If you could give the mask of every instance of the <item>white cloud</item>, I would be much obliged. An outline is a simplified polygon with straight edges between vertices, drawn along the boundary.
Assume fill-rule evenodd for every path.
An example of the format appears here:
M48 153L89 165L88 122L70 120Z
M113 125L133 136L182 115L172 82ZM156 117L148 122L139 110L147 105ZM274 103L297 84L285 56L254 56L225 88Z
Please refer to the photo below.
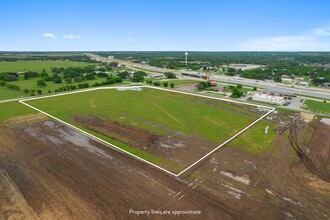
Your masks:
M128 39L125 39L125 41L130 42L134 42L134 40L130 38L126 38Z
M330 27L323 27L321 28L316 28L309 31L305 33L298 35L275 36L271 37L257 38L244 42L240 46L240 50L255 51L330 51Z
M63 35L62 37L65 39L79 39L83 37L80 35Z
M54 34L52 33L45 33L41 35L48 38L53 38L54 39L58 37Z
M330 27L318 27L320 28L316 28L311 31L311 33L319 36L330 36Z

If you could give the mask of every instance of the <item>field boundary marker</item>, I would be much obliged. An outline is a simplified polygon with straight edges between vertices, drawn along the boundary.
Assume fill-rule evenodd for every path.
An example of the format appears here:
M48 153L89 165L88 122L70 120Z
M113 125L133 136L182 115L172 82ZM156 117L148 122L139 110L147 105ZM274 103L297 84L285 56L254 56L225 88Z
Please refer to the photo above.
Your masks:
M39 97L28 98L20 100L18 102L43 114L58 121L63 124L88 136L94 140L102 143L116 150L127 154L154 167L163 171L175 177L178 177L212 154L231 141L250 128L255 124L273 112L276 109L271 107L251 103L247 103L238 101L221 98L213 97L197 94L168 89L150 86L118 86L114 87L100 87L70 92ZM269 109L269 111L247 126L212 150L208 153L199 159L177 174L174 173L166 169L148 161L115 145L108 142L96 136L77 127L54 116L33 106L29 104L25 103L25 101L29 101L60 96L68 95L99 90L114 89L123 89L132 90L136 88L147 88L165 91L193 96L200 97L228 102L236 103Z

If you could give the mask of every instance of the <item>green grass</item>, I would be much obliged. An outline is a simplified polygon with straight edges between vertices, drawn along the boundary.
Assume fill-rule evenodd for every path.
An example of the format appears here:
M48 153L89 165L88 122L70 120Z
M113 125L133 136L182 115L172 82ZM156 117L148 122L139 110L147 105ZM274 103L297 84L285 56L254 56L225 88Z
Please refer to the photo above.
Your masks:
M243 116L219 107L224 107L231 108L246 114L246 110L240 108L220 101L210 100L203 98L199 98L157 90L144 88L142 92L132 91L100 90L70 95L60 96L37 100L28 101L28 103L60 119L75 125L81 127L72 120L73 116L78 116L91 115L108 120L120 121L125 124L133 124L139 128L147 130L160 135L168 135L168 129L183 133L188 136L197 136L216 144L220 144L254 121L254 118ZM172 170L179 170L166 162L166 158L156 156L138 149L122 144L102 135L98 135L99 137L149 161L152 161L161 166L167 164L166 167ZM119 118L124 117L124 120Z
M275 127L274 125L269 122L261 121L257 123L238 137L238 138L234 140L228 144L228 147L237 148L239 148L258 155L264 153L268 148L275 137L276 136ZM266 126L269 126L268 134L265 134L265 130Z
M27 114L36 113L36 111L22 104L17 101L13 102L3 103L0 103L0 122L16 116L26 115Z
M308 109L308 110L320 113L325 113L330 114L330 104L329 102L325 102L327 103L311 100L306 100L304 104L306 105L306 109Z
M28 101L30 104L66 121L72 121L71 117L75 115L84 115L91 114L106 119L113 120L117 120L121 117L125 117L126 123L137 123L137 126L149 130L158 134L164 134L164 129L149 125L148 122L156 123L187 134L200 136L210 141L218 142L228 137L228 135L233 135L253 121L254 119L244 116L237 120L237 114L220 108L204 104L206 98L198 98L151 89L144 88L142 92L130 91L102 90L87 92L71 95L60 96L39 100ZM226 103L213 100L206 100L211 103L217 103L222 106L231 108L245 112L244 110ZM196 102L196 100L203 100L203 102Z
M0 72L6 72L35 71L40 73L44 69L47 71L49 75L52 75L51 69L54 67L61 67L65 68L72 67L78 67L82 66L95 65L90 63L85 62L63 61L17 61L15 62L0 62ZM33 89L37 90L38 89L42 90L43 94L47 93L50 89L53 93L54 90L66 85L66 83L56 84L53 82L47 82L47 87L41 87L37 86L36 82L42 78L32 78L24 81L24 76L20 74L18 81L10 82L6 83L20 86L21 91L14 91L5 87L0 87L0 100L16 98L27 96L30 96L23 93L23 89L29 89L29 90ZM88 81L91 85L95 82L101 82L105 79L97 79L95 80Z
M186 85L189 85L200 82L201 81L196 80L192 80L176 79L171 79L173 80L168 79L167 81L170 83L174 82L173 83L175 84L175 87ZM163 80L166 81L166 79Z
M33 78L26 80L23 79L23 76L20 76L18 81L12 82L7 82L7 84L11 84L20 86L21 90L19 91L14 91L6 87L0 87L0 100L10 99L15 98L30 96L30 94L25 94L22 89L27 89L32 90L30 89L38 90L38 89L42 91L42 94L48 94L49 89L54 94L54 90L58 89L61 87L68 85L77 85L78 83L67 84L65 82L57 84L51 81L50 82L46 82L48 86L44 87L40 87L35 83L41 78ZM96 78L98 79L85 81L91 85L96 82L102 82L106 80L103 78Z
M65 61L16 61L12 62L6 61L4 62L0 62L0 72L16 72L33 71L40 72L44 69L49 73L50 73L52 68L55 67L63 68L74 67L78 67L92 65L96 65L94 64L85 62Z

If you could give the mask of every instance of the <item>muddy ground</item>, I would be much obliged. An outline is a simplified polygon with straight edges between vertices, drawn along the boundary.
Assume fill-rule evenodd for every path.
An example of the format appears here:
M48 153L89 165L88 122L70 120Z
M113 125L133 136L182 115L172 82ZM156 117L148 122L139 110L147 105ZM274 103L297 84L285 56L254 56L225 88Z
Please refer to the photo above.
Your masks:
M197 178L204 182L199 187L217 197L222 202L240 213L240 217L256 219L330 219L330 182L324 180L313 174L293 149L288 139L288 131L277 136L268 150L264 155L253 155L248 153L244 153L239 149L224 148L215 154L207 161L202 164L189 174L185 174L186 178ZM330 126L326 127L323 123L319 123L316 127L315 132L309 136L310 140L310 149L315 151L322 152L323 158L327 155L325 164L328 168L330 164L329 157L329 147L330 143L329 138ZM319 164L319 157L315 157L314 163ZM298 135L305 135L303 127Z
M106 120L90 115L85 116L76 116L72 119L77 123L97 133L104 135L127 145L163 158L174 163L179 167L185 168L193 163L219 145L219 143L214 143L196 136L189 136L179 132L166 128L165 128L168 135L158 135L143 129L130 125L121 123L117 121Z
M0 126L0 219L330 219L330 184L318 178L306 169L290 146L287 131L277 137L264 155L254 155L239 149L224 147L206 161L182 176L175 178L126 155L104 146L73 130L54 121L42 117L32 120L12 120ZM128 213L130 209L137 210L200 210L202 215L182 215L178 217L171 215L136 216Z
M144 163L118 152L92 140L87 137L51 120L43 120L26 124L17 124L3 125L0 129L0 219L138 219L135 215L129 214L129 210L147 210L163 208L163 210L200 210L202 214L185 216L181 219L199 219L203 216L212 219L222 218L227 219L233 219L234 212L229 211L209 195L190 189L199 183L190 184L183 180L179 180L148 166ZM178 219L172 215L160 216L154 215L148 219ZM177 194L177 202L164 208L170 198L174 197ZM191 197L184 198L180 196L187 194Z

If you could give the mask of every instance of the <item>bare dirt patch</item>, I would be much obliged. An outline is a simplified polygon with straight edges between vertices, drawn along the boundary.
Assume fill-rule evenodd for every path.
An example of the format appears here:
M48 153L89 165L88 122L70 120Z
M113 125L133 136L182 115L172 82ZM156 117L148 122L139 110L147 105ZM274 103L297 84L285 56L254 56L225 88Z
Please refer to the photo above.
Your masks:
M167 205L165 210L201 210L202 215L183 215L179 217L171 216L150 216L151 219L235 219L235 213L228 210L211 196L200 192L198 187L191 189L196 185L186 181L180 181L137 160L94 141L72 129L53 121L48 120L14 127L0 127L0 219L14 218L23 219L136 219L137 217L129 214L129 209L140 210L157 210L167 204L168 200L175 200L175 206ZM146 219L146 215L139 218Z
M266 153L258 155L253 155L243 149L223 147L220 151L215 153L210 159L199 166L191 175L185 174L187 179L191 180L196 178L200 181L199 188L215 196L224 204L230 209L235 210L238 218L247 219L329 219L330 213L328 206L330 203L329 183L321 180L310 172L303 164L292 149L286 134L278 135Z
M150 153L167 159L168 160L176 162L177 164L185 167L191 164L203 156L218 145L216 144L195 136L189 136L173 131L167 130L171 134L166 136L158 135L131 125L121 123L117 121L104 120L93 116L87 115L89 116L75 116L72 120L95 132L102 134L125 144Z
M5 126L12 126L24 124L29 124L43 120L47 119L47 116L41 113L37 113L35 114L31 114L20 116L13 117L1 122L0 121L0 125Z

